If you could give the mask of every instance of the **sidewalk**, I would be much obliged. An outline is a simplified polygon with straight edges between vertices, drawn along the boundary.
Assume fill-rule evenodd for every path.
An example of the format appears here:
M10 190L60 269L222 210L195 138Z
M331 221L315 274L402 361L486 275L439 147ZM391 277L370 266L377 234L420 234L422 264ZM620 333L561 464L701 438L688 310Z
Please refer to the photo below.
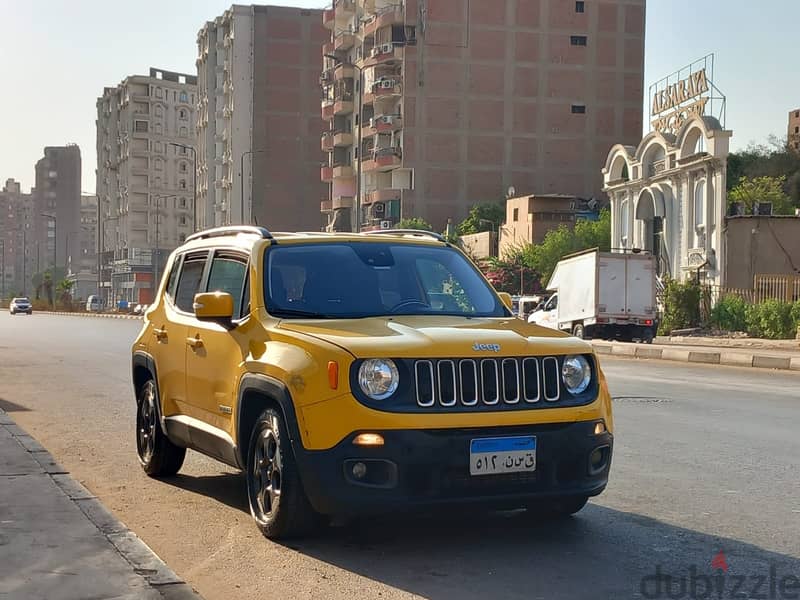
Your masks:
M156 556L139 538L108 512L90 492L71 478L42 446L13 423L9 415L0 409L0 598L34 600L137 599L199 600L199 596Z
M632 358L669 360L680 362L795 371L800 372L800 350L783 349L785 347L769 348L755 348L727 346L719 343L715 345L706 345L686 343L680 344L672 342L664 344L643 344L597 341L592 341L596 354ZM702 338L709 341L714 338Z

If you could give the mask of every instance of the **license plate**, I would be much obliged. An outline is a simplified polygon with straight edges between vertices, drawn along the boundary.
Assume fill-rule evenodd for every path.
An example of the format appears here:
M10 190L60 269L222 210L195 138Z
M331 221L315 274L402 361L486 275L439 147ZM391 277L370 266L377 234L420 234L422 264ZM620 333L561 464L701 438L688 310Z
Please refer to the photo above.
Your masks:
M479 475L490 475L517 472L531 472L536 470L536 436L519 436L517 437L483 438L470 440L470 474L474 476Z

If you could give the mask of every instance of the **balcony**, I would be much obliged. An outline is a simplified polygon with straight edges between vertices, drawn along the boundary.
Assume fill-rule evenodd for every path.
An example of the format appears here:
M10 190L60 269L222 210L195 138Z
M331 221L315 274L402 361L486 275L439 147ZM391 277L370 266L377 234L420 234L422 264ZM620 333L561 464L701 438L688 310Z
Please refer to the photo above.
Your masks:
M324 10L322 15L323 25L326 29L333 29L335 25L335 19L336 13L335 8L331 8Z
M398 78L384 78L382 77L374 82L371 89L372 95L376 98L390 96L398 96L402 94L401 80Z
M349 64L339 63L333 71L333 77L334 81L338 81L348 79L354 79L355 75L355 67Z
M320 173L320 178L322 182L330 183L333 179L333 167L329 166L322 166Z
M337 35L334 41L333 46L334 51L343 51L347 50L351 48L355 45L355 35L349 32L342 32Z
M333 167L333 179L342 178L350 178L354 177L354 171L352 165L338 165Z
M354 16L355 10L355 0L334 0L333 5L337 17L344 19L348 19Z
M363 162L363 169L365 172L374 171L381 171L386 172L402 165L401 156L401 151L396 148L381 148L370 152L371 157Z
M332 152L334 148L334 144L333 141L334 137L332 132L323 132L321 139L321 150L324 152Z
M395 25L405 25L405 16L402 4L395 4L383 8L376 12L364 25L364 36L372 36L378 30L384 27Z
M385 43L373 47L369 54L365 59L363 64L365 68L367 67L398 62L402 61L404 53L404 47L391 43Z
M331 203L333 209L352 208L354 204L354 198L351 196L347 196L339 195L333 197Z
M326 41L322 46L322 54L323 56L334 53L334 45L333 41Z
M323 133L321 141L321 149L325 152L332 152L337 147L343 147L352 146L354 141L352 132L340 131L327 131Z
M352 113L354 110L354 103L351 98L350 100L346 99L338 99L334 102L333 107L333 115L344 115Z
M388 202L400 199L400 191L395 189L388 188L384 189L374 190L366 194L364 200L366 204L371 204L377 202Z
M332 201L328 199L327 199L320 201L320 212L324 213L328 213L332 212L333 208L332 207Z
M334 102L328 99L323 99L321 106L321 115L323 120L330 121L334 116Z

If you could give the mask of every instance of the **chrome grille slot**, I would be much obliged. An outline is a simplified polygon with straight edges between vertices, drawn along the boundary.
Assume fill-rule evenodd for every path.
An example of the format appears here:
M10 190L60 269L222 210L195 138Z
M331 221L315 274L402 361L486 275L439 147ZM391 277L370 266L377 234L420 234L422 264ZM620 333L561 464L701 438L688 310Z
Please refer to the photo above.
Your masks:
M498 403L500 398L500 390L499 373L497 361L493 359L485 359L481 361L481 387L483 403L489 405L494 405Z
M451 360L439 360L437 366L439 401L440 405L447 407L454 406L457 401L457 388L455 362Z
M478 377L476 361L471 359L459 360L459 374L461 397L461 403L465 406L475 406L478 402L479 397L478 388Z
M524 398L526 402L534 403L540 401L540 380L539 363L537 359L528 357L522 360L523 384L523 390Z
M428 360L420 360L415 363L416 398L418 406L425 407L429 407L433 405L435 401L435 395L434 372L433 363Z
M546 401L553 402L559 400L560 386L560 371L558 361L555 357L547 357L542 360L542 373L544 397Z
M520 398L519 369L519 364L517 359L510 358L502 359L502 369L503 399L505 403L512 404L519 402Z

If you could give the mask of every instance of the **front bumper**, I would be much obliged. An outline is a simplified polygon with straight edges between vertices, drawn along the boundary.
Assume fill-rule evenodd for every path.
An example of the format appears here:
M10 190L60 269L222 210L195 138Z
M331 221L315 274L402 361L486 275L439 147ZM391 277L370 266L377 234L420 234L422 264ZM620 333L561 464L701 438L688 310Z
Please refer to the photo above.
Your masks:
M601 494L607 484L613 447L613 436L607 432L596 435L594 431L597 420L580 422L479 428L371 431L383 435L386 445L374 447L354 446L352 441L359 432L354 432L330 450L314 451L294 448L306 494L316 511L324 514L341 515L365 514L428 506L467 503L477 503L499 508L523 507L526 502L546 497ZM537 441L537 465L535 472L480 476L470 476L469 453L470 441L476 438L535 434ZM605 462L600 469L591 469L589 455L596 449L604 447ZM351 473L355 462L366 464L368 476L359 482Z

